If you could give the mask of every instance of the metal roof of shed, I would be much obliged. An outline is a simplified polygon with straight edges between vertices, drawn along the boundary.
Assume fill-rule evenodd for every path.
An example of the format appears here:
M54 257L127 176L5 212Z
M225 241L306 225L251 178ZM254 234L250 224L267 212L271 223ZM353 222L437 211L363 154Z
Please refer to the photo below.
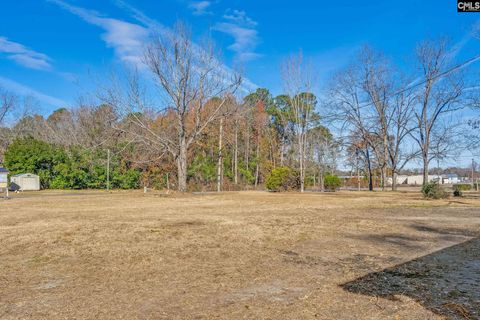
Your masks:
M23 174L18 174L11 176L14 177L37 177L39 176L34 174L28 173L21 173Z

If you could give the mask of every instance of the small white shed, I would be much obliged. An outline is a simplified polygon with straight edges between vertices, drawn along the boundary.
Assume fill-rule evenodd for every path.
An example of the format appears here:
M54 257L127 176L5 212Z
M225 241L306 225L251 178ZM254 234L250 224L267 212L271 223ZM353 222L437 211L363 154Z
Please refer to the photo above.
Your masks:
M11 188L16 188L17 190L24 191L36 191L40 190L40 179L38 175L27 173L23 174L18 174L11 177Z

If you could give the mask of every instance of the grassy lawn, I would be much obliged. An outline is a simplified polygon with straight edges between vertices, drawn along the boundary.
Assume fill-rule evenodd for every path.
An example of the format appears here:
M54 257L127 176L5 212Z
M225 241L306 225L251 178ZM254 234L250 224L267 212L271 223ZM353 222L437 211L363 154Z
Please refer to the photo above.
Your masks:
M249 192L197 195L160 195L137 192L49 192L14 194L11 200L0 200L0 319L441 319L445 316L455 319L479 319L480 246L477 242L480 228L480 199L472 197L432 201L422 199L419 193L407 192L359 192L284 194Z

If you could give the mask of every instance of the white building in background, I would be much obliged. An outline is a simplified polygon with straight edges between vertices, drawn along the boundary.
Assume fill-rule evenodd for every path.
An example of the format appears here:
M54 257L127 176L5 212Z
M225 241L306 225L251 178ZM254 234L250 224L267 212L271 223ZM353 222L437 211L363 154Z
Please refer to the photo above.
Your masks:
M396 184L399 185L406 184L408 176L404 175L397 175L396 178ZM392 177L388 177L386 183L387 185L391 186L393 181Z
M446 174L442 175L428 175L428 182L437 182L440 184L453 184L462 183L465 179L460 177L456 174ZM396 183L398 186L402 185L419 186L423 185L423 175L396 175ZM392 177L387 177L387 185L392 186Z
M457 174L445 174L447 175L442 175L443 183L446 184L456 184L461 182Z
M23 174L19 174L12 176L11 177L10 189L16 191L16 190L23 191L36 191L40 190L40 179L38 175L27 173Z
M413 175L407 177L407 183L405 184L412 185L423 185L423 175ZM442 184L443 183L442 178L441 176L437 175L428 175L428 182L437 182L440 184Z
M423 175L398 175L396 178L396 184L400 186L401 185L410 185L414 186L417 185L423 185ZM428 182L433 182L435 181L441 184L443 183L442 177L441 177L437 175L429 175L428 178ZM392 185L392 179L390 176L387 181L387 185Z

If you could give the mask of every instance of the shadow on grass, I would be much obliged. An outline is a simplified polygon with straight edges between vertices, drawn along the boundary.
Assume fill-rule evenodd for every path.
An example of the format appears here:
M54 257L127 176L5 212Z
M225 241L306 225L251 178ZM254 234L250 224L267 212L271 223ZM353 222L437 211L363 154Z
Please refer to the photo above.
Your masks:
M399 233L387 233L383 234L358 235L353 238L374 243L380 243L384 245L390 245L402 247L411 250L418 250L423 249L423 246L420 244L422 239L418 237L407 236Z
M438 314L446 316L451 319L480 319L480 237L446 248L379 272L374 272L340 286L349 292L395 300L397 295L403 295L413 298L426 308ZM430 229L422 229L422 231L444 234L445 230ZM411 226L420 229L429 227L417 226Z

